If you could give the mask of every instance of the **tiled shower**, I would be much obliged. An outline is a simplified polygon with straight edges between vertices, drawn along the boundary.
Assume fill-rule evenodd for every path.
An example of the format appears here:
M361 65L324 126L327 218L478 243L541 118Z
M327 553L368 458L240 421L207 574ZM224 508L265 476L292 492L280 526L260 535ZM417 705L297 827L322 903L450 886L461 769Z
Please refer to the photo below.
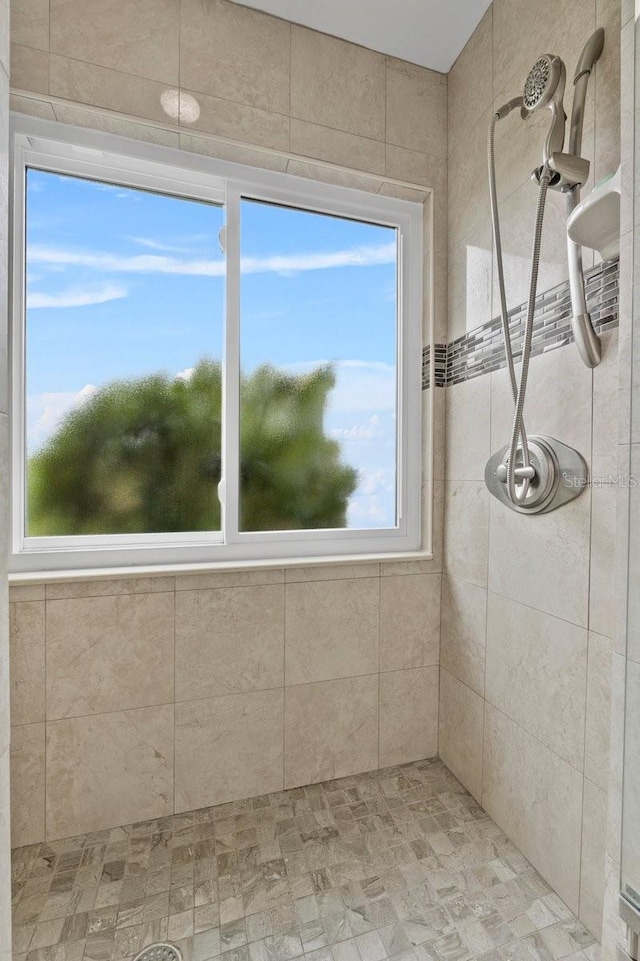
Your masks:
M313 953L315 961L443 961L614 958L626 936L618 912L626 616L629 426L632 333L633 11L631 0L493 0L447 75L221 0L149 0L105 6L80 0L13 0L0 3L0 106L2 153L6 154L8 111L423 204L435 227L424 236L425 260L433 269L423 295L423 503L432 502L432 558L362 559L214 571L12 579L8 589L9 641L0 656L0 961L122 961L155 940L179 943L186 961L282 961ZM513 411L502 347L486 168L486 130L493 110L520 89L528 66L545 50L559 54L571 70L589 33L602 26L606 44L588 91L583 153L592 162L588 190L623 163L621 258L604 263L585 250L588 304L603 345L602 363L592 371L581 363L570 336L563 197L549 192L527 410L528 429L557 437L581 451L591 468L591 488L561 510L534 519L505 510L485 489L485 462L508 438ZM515 337L521 336L530 257L531 169L538 164L545 119L534 115L519 137L499 129L497 150L505 258ZM166 86L196 97L201 109L197 119L169 121L159 102ZM9 829L13 853L13 948L9 923ZM2 221L7 226L7 164L3 165ZM7 448L7 414L1 413L1 444Z

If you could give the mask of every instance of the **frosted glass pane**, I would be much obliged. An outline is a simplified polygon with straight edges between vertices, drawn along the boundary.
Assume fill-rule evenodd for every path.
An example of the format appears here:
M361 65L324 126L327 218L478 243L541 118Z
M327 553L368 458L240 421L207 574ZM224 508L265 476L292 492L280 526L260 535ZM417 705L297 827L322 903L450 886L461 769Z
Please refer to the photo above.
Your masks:
M241 208L241 430L240 525L241 531L394 528L396 524L397 286L397 229L244 199Z
M217 494L221 462L221 372L225 268L217 237L223 221L223 208L205 203L30 169L27 176L26 300L26 369L27 533L32 536L125 534L219 530L220 510Z

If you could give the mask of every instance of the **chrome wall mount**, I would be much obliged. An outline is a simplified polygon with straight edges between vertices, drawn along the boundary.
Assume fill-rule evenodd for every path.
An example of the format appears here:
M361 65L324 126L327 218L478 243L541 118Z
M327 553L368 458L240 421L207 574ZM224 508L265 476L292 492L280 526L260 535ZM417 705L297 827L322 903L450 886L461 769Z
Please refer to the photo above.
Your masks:
M523 501L515 503L510 499L507 483L507 479L510 445L506 445L491 457L485 468L485 482L488 489L499 501L516 511L525 514L539 514L551 512L580 495L588 483L588 469L585 461L578 452L553 438L541 435L530 435L528 439L529 453L529 467L524 467L520 456L514 473L519 484L529 481Z

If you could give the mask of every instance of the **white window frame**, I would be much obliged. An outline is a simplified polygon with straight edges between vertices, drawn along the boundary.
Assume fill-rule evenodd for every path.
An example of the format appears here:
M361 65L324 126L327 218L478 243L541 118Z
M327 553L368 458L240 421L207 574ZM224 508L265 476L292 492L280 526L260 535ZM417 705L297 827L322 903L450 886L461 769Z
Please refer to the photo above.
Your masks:
M233 564L277 560L385 555L413 552L421 549L421 425L423 208L420 204L214 159L104 133L31 118L11 117L11 270L12 330L11 437L12 539L11 571L22 572ZM24 296L26 216L25 203L26 169L31 167L139 188L153 189L175 196L225 205L227 271L223 371L223 412L221 504L221 531L127 535L48 537L25 537L25 309ZM328 529L301 531L240 532L238 525L238 482L239 452L240 198L260 200L397 228L398 244L397 427L397 527L393 529Z

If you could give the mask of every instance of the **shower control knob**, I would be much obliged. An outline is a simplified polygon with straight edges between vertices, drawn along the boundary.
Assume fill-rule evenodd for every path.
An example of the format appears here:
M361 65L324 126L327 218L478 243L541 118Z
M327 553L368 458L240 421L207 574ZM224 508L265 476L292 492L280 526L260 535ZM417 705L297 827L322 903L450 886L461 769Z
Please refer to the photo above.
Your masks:
M526 479L533 480L536 476L536 472L534 466L530 466L526 467L520 467L515 469L514 474L516 479ZM508 471L508 466L507 462L503 462L497 467L496 474L497 479L503 483L507 483Z

